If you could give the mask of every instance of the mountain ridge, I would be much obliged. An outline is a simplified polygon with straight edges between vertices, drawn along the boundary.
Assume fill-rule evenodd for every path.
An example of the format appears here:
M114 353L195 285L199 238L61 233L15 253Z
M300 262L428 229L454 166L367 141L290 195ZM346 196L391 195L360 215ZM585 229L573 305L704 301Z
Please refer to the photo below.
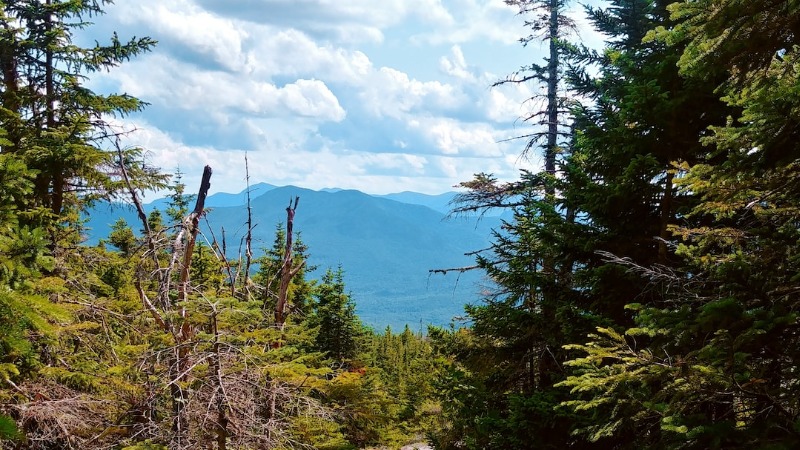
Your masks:
M326 268L341 265L345 272L345 282L352 295L362 320L375 328L427 325L445 325L463 312L463 305L478 300L482 275L476 272L447 277L429 274L429 270L473 265L473 258L463 254L487 247L491 228L499 224L494 218L446 220L446 214L423 204L407 203L395 198L424 202L433 198L441 204L448 193L436 196L414 193L371 195L355 190L328 189L319 191L293 186L258 185L261 194L250 197L255 225L253 232L253 248L255 252L272 246L276 224L286 222L285 209L290 199L300 197L294 228L309 247L309 264L318 267L318 271L309 275L317 279ZM207 223L219 238L224 228L227 242L240 242L246 230L246 189L238 194L214 193L207 198ZM108 235L111 225L121 216L136 230L138 221L134 209L119 208L110 210L98 206L89 215L87 226L91 228L88 243L94 243ZM146 209L164 209L170 200L159 199L148 204ZM229 245L229 257L239 253Z

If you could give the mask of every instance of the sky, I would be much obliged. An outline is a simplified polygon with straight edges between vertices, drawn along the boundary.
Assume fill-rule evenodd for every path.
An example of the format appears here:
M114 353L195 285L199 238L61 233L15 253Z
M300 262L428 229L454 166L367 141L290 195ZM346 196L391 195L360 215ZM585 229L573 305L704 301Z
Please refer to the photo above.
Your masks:
M525 64L541 62L547 47L535 42L524 48L517 39L530 33L516 9L499 0L124 0L107 6L106 15L94 18L90 38L102 42L116 30L121 39L148 36L158 41L156 49L108 72L93 74L87 86L99 93L127 93L150 103L146 110L119 120L119 127L131 131L124 144L145 148L148 162L171 174L179 169L190 193L195 189L205 164L213 167L212 192L238 192L246 188L245 158L247 154L251 185L260 182L317 189L328 188L356 189L372 194L412 191L433 194L449 191L478 172L492 173L502 180L518 179L519 169L540 167L540 157L519 158L526 142L512 138L531 132L531 125L518 119L536 105L525 101L541 91L539 86L520 84L490 87ZM575 4L581 39L592 45L602 39L590 31Z

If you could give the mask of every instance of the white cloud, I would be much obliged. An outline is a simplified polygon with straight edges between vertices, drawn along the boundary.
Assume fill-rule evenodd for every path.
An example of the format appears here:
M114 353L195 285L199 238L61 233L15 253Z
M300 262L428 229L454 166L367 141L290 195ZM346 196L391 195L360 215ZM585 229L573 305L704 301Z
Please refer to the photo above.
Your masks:
M299 79L282 87L250 78L242 78L226 72L199 71L188 65L171 60L163 55L154 55L146 60L130 64L125 72L114 72L121 90L174 109L217 112L222 121L230 120L229 114L238 113L268 117L298 116L326 121L338 122L344 119L345 113L337 98L322 80Z
M358 50L350 50L328 44L320 44L304 33L295 29L277 29L266 26L256 26L249 29L255 43L249 50L249 68L251 76L269 78L277 76L324 76L328 79L351 84L360 82L372 69L372 64L366 54Z
M462 44L477 40L487 40L503 44L515 44L524 32L523 20L515 16L516 9L500 1L472 0L450 0L446 4L454 19L447 24L443 23L429 31L418 33L412 37L413 41L422 44L441 44L445 43L454 44Z
M136 119L143 130L136 139L152 150L153 162L170 172L179 164L189 177L207 163L216 169L215 188L233 192L244 187L243 156L249 150L252 179L277 184L295 184L310 188L341 187L380 193L404 190L437 193L471 177L474 172L493 172L501 179L515 179L522 164L536 164L518 159L525 142L504 140L525 133L531 125L516 122L531 106L523 103L538 88L527 85L508 85L493 89L488 88L498 78L488 70L504 72L532 61L508 61L509 56L522 54L517 38L526 33L521 17L499 0L296 0L142 0L110 6L103 26L118 30L122 36L150 34L162 44L152 52L110 73L92 74L93 85L137 96L153 105Z
M377 117L388 117L397 119L405 117L407 113L420 109L431 110L451 110L463 105L467 97L455 86L437 81L421 81L411 78L405 73L392 68L383 67L374 72L359 95L368 111Z
M310 32L329 33L340 36L349 34L343 30L348 27L358 29L372 28L376 31L399 25L410 19L415 19L431 25L453 24L453 18L441 0L384 0L377 4L374 0L228 0L224 2L217 0L197 0L206 8L226 16L259 23L277 24L283 26L304 29Z
M499 124L507 124L520 118L529 115L533 106L528 100L533 97L535 93L530 85L526 84L513 84L496 87L488 91L484 97L480 100L480 104L484 109L487 119Z
M307 117L322 118L330 121L339 122L343 120L345 116L345 112L340 106L336 97L328 88L325 83L319 80L308 80L300 79L294 83L290 84L279 90L277 97L280 98L287 108L299 115Z
M452 119L440 118L425 118L411 123L412 128L417 128L444 155L461 155L483 157L496 157L501 156L501 150L497 143L497 138L493 128L486 124L480 123L463 123Z
M151 0L144 0L136 2L124 2L120 16L124 21L147 25L160 40L172 40L230 70L238 70L246 64L246 56L243 51L243 42L250 36L232 20L219 17L201 9L188 0L177 0L170 2L155 2Z
M476 76L469 70L462 49L458 44L451 47L451 57L443 56L440 60L440 67L443 72L456 78L472 83L476 82L477 80Z
M430 174L429 159L423 156L407 153L375 153L352 151L335 151L328 147L315 151L296 148L291 151L273 146L248 152L250 175L253 180L268 180L273 183L298 185L314 189L334 186L357 189L372 193L383 193L396 192L408 184L408 180L418 177L436 178L435 174ZM184 174L183 180L190 189L198 184L205 164L211 166L214 171L212 190L238 191L244 188L245 177L244 164L245 150L237 150L221 152L211 147L188 145L144 122L136 123L137 131L125 137L125 145L134 145L147 149L147 162L171 171L179 167Z

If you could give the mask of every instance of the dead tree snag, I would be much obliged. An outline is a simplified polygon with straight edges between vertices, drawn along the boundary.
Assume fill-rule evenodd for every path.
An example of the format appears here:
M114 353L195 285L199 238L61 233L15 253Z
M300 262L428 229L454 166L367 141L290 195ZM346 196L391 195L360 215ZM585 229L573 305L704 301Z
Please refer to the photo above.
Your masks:
M293 225L296 209L300 198L295 196L293 204L291 198L287 209L286 242L283 261L280 272L280 282L278 296L275 311L275 324L278 329L282 331L286 320L286 310L287 306L289 285L293 277L297 275L304 265L302 261L294 266L293 257Z

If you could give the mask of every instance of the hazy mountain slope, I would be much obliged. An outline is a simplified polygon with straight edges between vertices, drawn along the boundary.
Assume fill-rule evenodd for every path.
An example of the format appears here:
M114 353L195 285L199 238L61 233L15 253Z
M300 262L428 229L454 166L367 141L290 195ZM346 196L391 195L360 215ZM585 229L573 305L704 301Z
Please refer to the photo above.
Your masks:
M477 273L464 274L456 284L457 277L429 276L428 269L472 265L472 258L464 256L465 252L485 247L487 233L475 230L474 224L463 221L443 221L443 215L426 207L402 203L370 196L357 191L319 192L293 187L273 189L253 201L252 206L258 225L253 232L255 241L265 248L272 244L276 223L285 221L285 209L291 197L300 196L294 229L301 232L302 239L310 248L311 264L320 266L320 270L342 264L345 270L345 280L357 304L359 314L366 323L376 326L428 323L443 324L462 311L463 303L476 300L477 282L481 279ZM228 242L241 242L246 214L243 207L215 208L208 217L212 227L229 233Z
M448 192L437 195L431 195L405 191L404 192L381 195L375 195L375 197L384 198L410 204L422 205L444 214L448 214L452 207L450 203L457 194L456 192Z
M294 187L270 187L262 190L251 202L256 226L254 230L254 249L258 255L261 249L272 245L276 225L285 221L285 208L293 196L301 196L295 222L295 229L310 248L311 265L319 265L319 271L341 264L345 270L345 281L365 322L377 328L402 326L407 323L415 327L427 323L444 324L463 310L463 304L477 299L481 277L476 271L460 275L429 275L428 269L470 266L474 260L463 253L487 247L490 227L496 225L497 219L487 217L476 226L474 220L457 219L445 220L443 214L424 206L399 202L350 190L315 191ZM219 240L224 228L230 256L236 257L245 231L246 211L243 200L238 206L228 206L234 199L231 194L209 196L208 221ZM89 244L107 235L111 225L119 217L124 217L135 230L141 227L132 208L99 206L88 216ZM159 201L147 206L148 210L165 204Z
M247 197L247 189L235 194L222 192L214 193L207 197L205 207L223 207L245 205ZM251 195L251 199L255 198L276 187L276 186L266 183L258 183L250 187ZM158 208L163 210L168 207L171 200L168 198L161 198L145 205L145 209L148 211ZM196 194L196 191L188 191L187 194Z

